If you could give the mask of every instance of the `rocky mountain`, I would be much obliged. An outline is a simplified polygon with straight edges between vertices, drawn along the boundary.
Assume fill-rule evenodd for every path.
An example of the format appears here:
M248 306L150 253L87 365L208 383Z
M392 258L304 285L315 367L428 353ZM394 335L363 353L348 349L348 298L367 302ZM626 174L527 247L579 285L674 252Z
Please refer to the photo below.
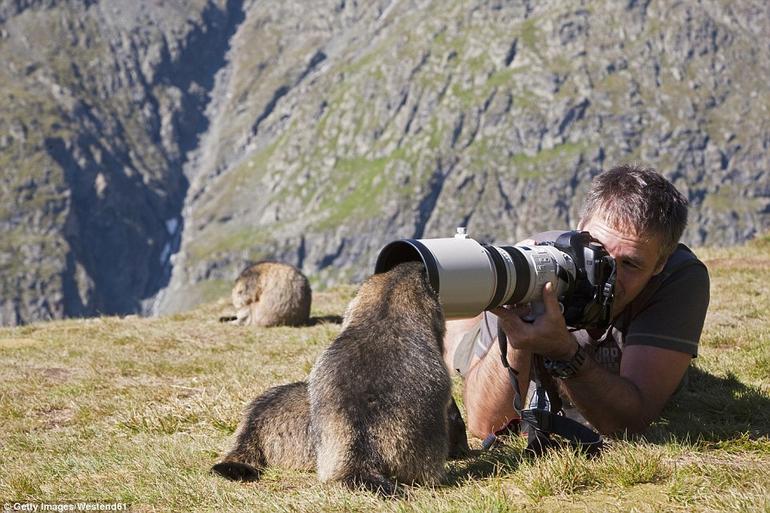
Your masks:
M444 2L395 0L347 1L68 1L3 0L0 7L0 152L0 322L11 324L39 318L142 311L174 312L227 293L235 276L247 262L269 257L299 265L317 286L360 279L371 271L378 248L395 238L446 236L463 224L475 238L510 243L538 230L573 226L590 177L618 162L639 161L658 168L688 196L693 207L685 240L692 244L734 244L770 229L770 8L764 0L640 1L476 1Z
M182 2L126 1L17 1L0 3L0 181L0 323L13 324L36 319L140 311L143 299L153 296L170 278L169 254L178 248L182 224L180 214L189 183L183 172L187 153L197 147L198 137L209 125L204 112L216 73L222 68L229 40L243 17L241 3L198 0Z

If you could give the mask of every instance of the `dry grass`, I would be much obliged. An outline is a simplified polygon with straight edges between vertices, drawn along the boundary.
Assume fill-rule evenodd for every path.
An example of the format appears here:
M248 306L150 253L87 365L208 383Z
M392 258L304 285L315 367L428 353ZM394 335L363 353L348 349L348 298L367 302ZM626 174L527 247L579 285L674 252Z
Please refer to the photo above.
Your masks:
M699 357L689 386L644 439L613 440L602 457L591 460L564 450L532 462L521 458L523 440L513 439L501 448L450 464L448 485L440 488L410 488L404 500L385 502L366 494L318 484L312 474L270 469L257 484L231 483L208 473L209 467L228 445L245 403L268 386L305 378L319 352L339 332L339 324L324 321L304 328L247 329L217 322L218 316L228 312L224 301L171 317L147 319L133 317L62 321L0 330L0 500L7 502L60 502L65 500L120 501L130 503L133 511L553 511L770 511L768 467L770 460L770 242L765 238L746 247L700 250L712 275L712 301ZM315 295L313 315L319 318L341 315L354 290L348 287Z

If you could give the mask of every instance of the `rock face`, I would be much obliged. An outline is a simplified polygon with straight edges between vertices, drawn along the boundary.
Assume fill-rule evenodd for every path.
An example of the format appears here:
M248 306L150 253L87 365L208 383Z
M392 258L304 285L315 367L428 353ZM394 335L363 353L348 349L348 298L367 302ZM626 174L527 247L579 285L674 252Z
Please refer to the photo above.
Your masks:
M139 312L143 300L154 295L170 278L169 254L177 249L182 226L181 211L188 184L183 171L187 153L197 145L197 138L209 124L204 112L215 73L221 68L230 37L242 18L240 2L189 1L184 7L165 2L127 0L104 2L82 1L3 1L0 8L0 200L0 323L11 325L31 320L109 313Z
M705 0L696 5L655 1L541 2L314 1L248 2L58 1L0 2L0 122L0 321L7 324L52 317L140 311L173 312L228 293L236 276L250 262L269 257L296 265L317 285L361 279L371 272L378 248L394 238L447 236L463 224L474 238L509 243L539 230L573 227L590 177L620 161L640 161L663 171L691 200L691 222L684 239L691 244L733 244L770 229L770 46L770 11L765 2Z

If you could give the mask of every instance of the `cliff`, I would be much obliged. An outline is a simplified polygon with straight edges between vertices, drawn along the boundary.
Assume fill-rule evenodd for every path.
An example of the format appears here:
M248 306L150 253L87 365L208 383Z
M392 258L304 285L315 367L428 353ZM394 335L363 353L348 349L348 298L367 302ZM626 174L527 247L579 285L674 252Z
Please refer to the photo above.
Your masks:
M186 157L208 125L204 112L216 71L221 69L230 36L242 16L239 3L194 1L183 4L146 1L100 2L4 1L0 9L0 187L0 324L16 324L27 320L139 311L142 300L155 294L170 277L169 254L178 248L182 224L180 214L188 185L183 169Z
M141 311L174 312L227 293L245 263L271 257L302 267L316 286L358 280L370 273L379 247L395 238L445 236L464 224L474 238L509 243L536 231L574 226L589 179L602 169L624 161L640 161L663 171L691 200L691 221L684 240L692 244L734 244L770 229L770 117L770 9L762 1L645 2L489 1L467 2L369 1L199 2L4 2L0 12L0 53L9 64L0 73L0 118L2 323L12 323L37 318Z

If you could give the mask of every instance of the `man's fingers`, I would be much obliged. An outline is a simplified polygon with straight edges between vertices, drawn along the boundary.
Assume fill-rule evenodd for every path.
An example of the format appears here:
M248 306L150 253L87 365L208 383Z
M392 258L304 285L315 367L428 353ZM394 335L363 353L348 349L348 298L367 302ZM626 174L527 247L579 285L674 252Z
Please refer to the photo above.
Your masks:
M502 307L497 307L489 311L498 316L501 321L506 324L517 330L526 325L521 319L517 313L506 308Z
M516 318L518 317L514 312L507 308L501 306L490 310L494 314L500 318L506 321L510 319Z
M531 314L532 310L531 306L528 302L527 304L517 305L513 305L509 306L507 310L513 313L520 318L526 317Z
M552 315L556 314L561 315L561 309L559 305L554 284L550 281L545 284L543 291L543 302L545 307L545 311L547 315Z

